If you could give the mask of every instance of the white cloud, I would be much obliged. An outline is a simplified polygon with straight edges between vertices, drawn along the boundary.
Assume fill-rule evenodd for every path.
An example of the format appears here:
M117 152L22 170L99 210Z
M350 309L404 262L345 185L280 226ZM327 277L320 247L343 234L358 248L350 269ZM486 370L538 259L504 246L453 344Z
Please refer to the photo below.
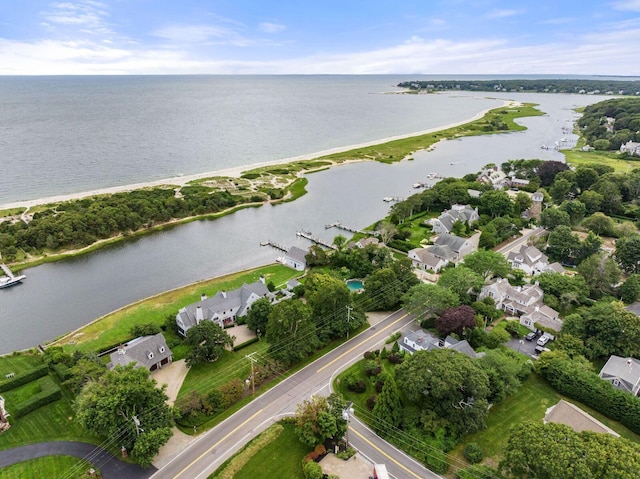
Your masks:
M161 28L151 34L178 45L210 43L221 44L225 44L237 46L247 46L254 42L245 37L235 29L223 26L213 25L172 25Z
M285 29L285 26L281 24L274 23L268 22L264 22L259 24L259 30L263 32L272 34L277 33Z
M640 0L623 0L617 1L612 3L612 5L615 9L627 11L635 11L640 12Z
M486 14L485 18L497 19L498 18L505 18L521 14L524 12L520 10L508 9L503 9L501 10L494 10Z
M73 25L81 25L87 27L98 27L102 26L107 13L104 9L105 5L98 2L85 0L80 2L72 2L54 3L50 5L51 9L41 13L49 24Z

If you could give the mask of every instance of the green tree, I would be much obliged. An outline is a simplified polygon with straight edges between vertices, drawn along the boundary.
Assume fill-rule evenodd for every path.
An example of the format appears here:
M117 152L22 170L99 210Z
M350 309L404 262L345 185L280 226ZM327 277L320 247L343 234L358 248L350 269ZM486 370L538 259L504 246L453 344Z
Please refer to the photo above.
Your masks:
M634 234L618 239L616 243L616 247L615 258L622 269L628 274L636 274L640 273L640 234Z
M623 303L616 301L612 302L599 302L582 313L583 323L583 335L578 337L585 342L586 354L588 358L607 357L612 354L624 357L638 357L640 353L640 318L634 313L626 310Z
M396 382L409 400L415 402L425 411L433 410L441 417L447 420L458 433L477 431L483 427L488 412L489 380L485 372L469 357L450 348L430 351L417 351L396 367Z
M166 404L165 386L157 388L156 383L145 368L135 368L133 364L125 367L119 366L96 379L88 381L76 398L74 405L77 421L91 433L104 437L118 438L118 443L131 452L134 460L144 466L148 466L160 448L172 435L171 428L173 424L171 408Z
M618 293L621 299L626 303L632 303L636 301L640 298L640 275L632 274L625 281L618 289Z
M483 193L480 199L481 205L485 211L489 212L493 218L500 216L506 216L510 215L513 209L513 204L509 196L505 191L497 190L493 190Z
M532 206L532 202L531 197L526 193L522 192L518 192L514 199L514 213L518 216Z
M220 358L224 352L226 347L232 347L234 339L228 335L226 331L212 321L205 320L190 328L187 332L185 343L189 347L189 351L186 356L186 362L189 367L204 362L213 362Z
M561 225L556 227L553 231L551 231L548 237L547 253L554 261L569 262L576 262L581 253L581 243L579 238L574 234L568 226Z
M310 447L314 447L325 442L328 438L339 438L343 436L346 431L346 422L342 417L345 404L335 393L328 397L320 396L313 396L297 406L295 418L296 426L296 434L301 442Z
M612 219L606 215L600 212L594 212L591 216L587 218L582 222L582 226L587 229L599 236L611 236L615 229L615 225Z
M452 268L448 268L442 273L438 282L438 286L448 289L458 295L462 303L467 304L471 304L471 295L476 296L480 290L484 283L483 277L475 272L464 266L459 266Z
M604 197L600 194L591 190L587 190L582 193L579 197L580 201L585 205L587 215L588 214L592 214L597 212L600 210Z
M389 267L379 269L372 273L366 280L364 287L364 294L363 299L368 310L389 310L397 306L405 290L405 288L402 283L398 278L393 268Z
M551 207L543 210L540 216L540 224L541 226L550 230L553 230L559 226L568 226L572 223L569 215L567 212L560 209Z
M577 185L580 189L581 193L587 191L592 185L596 183L599 177L598 172L594 169L587 166L581 166L575 169L575 178Z
M572 200L568 201L564 201L560 206L560 209L568 214L570 218L570 225L576 225L582 221L586 213L586 206L581 201L577 200Z
M385 381L381 392L378 396L372 412L375 419L374 428L377 432L382 434L394 432L400 425L402 421L403 409L399 394L393 377L388 376Z
M571 182L564 178L556 178L552 186L550 187L549 192L553 200L557 204L559 204L566 200L571 192L572 192L573 186Z
M403 298L403 306L405 310L415 315L419 321L432 318L438 315L444 310L459 304L460 300L459 296L450 290L438 285L421 283L414 286L407 292Z
M246 315L246 322L248 329L255 332L259 337L264 335L266 332L269 316L272 309L272 305L268 298L260 298L252 304Z
M611 257L602 253L598 253L590 256L579 264L578 268L578 272L585 280L589 288L590 297L597 299L605 295L612 295L615 291L615 287L620 280L621 274L619 267Z
M483 277L485 282L496 276L503 277L507 277L511 269L509 264L504 256L501 254L491 250L479 250L464 257L464 266L468 268Z
M316 350L320 344L316 332L316 326L312 318L311 307L296 298L278 303L272 309L267 327L266 340L270 343L269 352L272 357L289 365L301 360Z

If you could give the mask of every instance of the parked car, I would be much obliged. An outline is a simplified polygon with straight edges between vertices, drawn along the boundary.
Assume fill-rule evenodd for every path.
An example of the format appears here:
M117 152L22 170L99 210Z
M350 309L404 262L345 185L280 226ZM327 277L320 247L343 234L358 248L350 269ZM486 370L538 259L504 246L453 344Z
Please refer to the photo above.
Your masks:
M537 336L535 332L529 332L525 337L526 340L529 341L533 341Z
M538 339L536 344L539 346L543 347L546 345L550 338L547 336L543 335Z
M540 355L541 353L547 351L551 351L547 348L542 346L536 346L535 350L534 351L536 355Z

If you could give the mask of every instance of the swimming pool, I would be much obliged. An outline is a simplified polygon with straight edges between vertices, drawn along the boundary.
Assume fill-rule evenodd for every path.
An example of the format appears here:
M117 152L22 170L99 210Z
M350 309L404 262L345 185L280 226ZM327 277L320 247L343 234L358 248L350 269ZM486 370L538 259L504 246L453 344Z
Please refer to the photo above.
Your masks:
M360 292L364 290L364 285L362 280L360 279L350 279L346 281L346 283L347 287L352 291L356 292Z

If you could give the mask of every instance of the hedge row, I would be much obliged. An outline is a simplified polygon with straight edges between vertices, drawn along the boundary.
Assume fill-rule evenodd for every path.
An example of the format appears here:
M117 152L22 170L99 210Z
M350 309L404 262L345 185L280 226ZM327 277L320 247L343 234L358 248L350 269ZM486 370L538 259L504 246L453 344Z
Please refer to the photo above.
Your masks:
M259 341L259 337L254 337L236 346L234 346L233 351L238 351L246 347Z
M58 377L63 382L71 378L71 372L69 367L64 364L60 363L52 365L52 368L55 373Z
M6 381L0 382L0 392L7 391L31 382L48 374L48 368L46 364L44 364L35 368L16 375L12 378Z
M592 408L610 418L619 421L635 433L640 433L640 399L631 394L615 388L608 382L598 377L594 372L587 369L575 361L553 353L546 353L540 359L536 366L536 371L550 383L555 390Z
M12 414L15 418L20 418L37 409L48 404L58 400L62 397L60 388L51 377L48 376L43 378L39 381L40 392L23 402L15 405Z

